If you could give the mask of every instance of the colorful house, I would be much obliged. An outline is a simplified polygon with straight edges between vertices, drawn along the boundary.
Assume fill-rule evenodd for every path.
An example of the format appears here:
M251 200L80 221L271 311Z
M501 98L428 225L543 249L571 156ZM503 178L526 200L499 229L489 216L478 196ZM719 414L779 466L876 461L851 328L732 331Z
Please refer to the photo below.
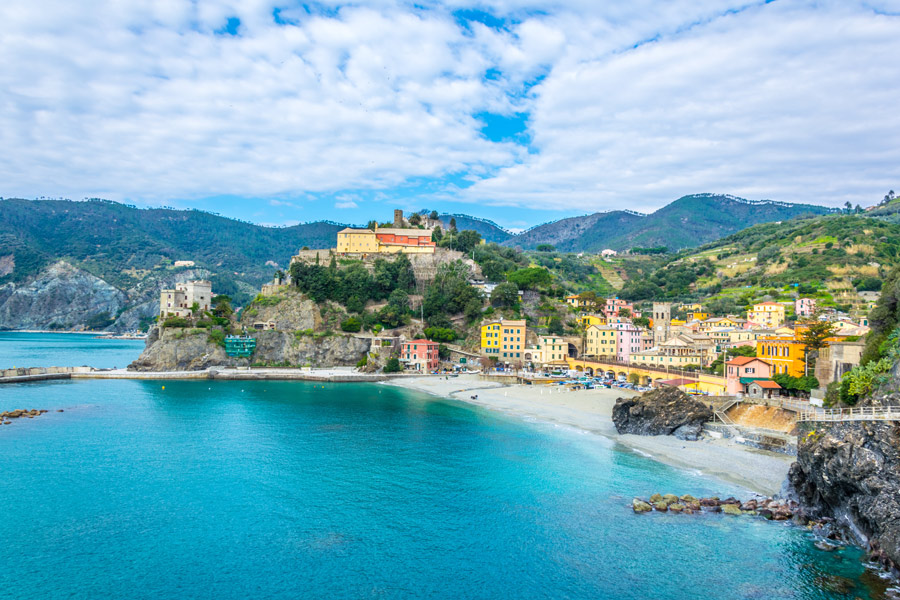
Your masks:
M425 372L433 371L437 369L439 364L439 346L438 342L431 341L424 339L418 339L401 343L400 361L409 369Z
M775 302L768 301L753 305L747 316L748 320L759 325L764 327L777 328L784 324L785 320L785 305Z
M773 374L772 364L759 358L738 356L725 363L726 387L726 393L730 395L747 394L747 385L754 381L770 379Z
M581 294L574 294L566 297L565 302L571 306L578 308L587 307L590 303L586 300L582 299Z
M587 328L585 335L585 343L584 354L588 356L615 359L618 355L618 343L619 333L617 328L611 325L593 325Z
M591 314L583 314L577 318L576 321L582 327L586 328L592 325L602 326L607 324L607 319L602 316Z
M773 369L773 374L786 374L796 377L805 376L805 344L799 340L781 338L765 337L757 340L757 357L761 358L770 363Z
M524 360L535 366L541 366L553 364L566 364L566 359L568 356L568 342L561 337L551 336L540 336L537 345L529 346L525 349Z
M817 301L812 298L799 298L795 300L794 312L796 317L811 317L815 313Z
M507 361L512 360L523 360L526 348L526 337L527 329L525 320L507 320L502 319L481 324L481 352L488 357L494 356L499 360Z

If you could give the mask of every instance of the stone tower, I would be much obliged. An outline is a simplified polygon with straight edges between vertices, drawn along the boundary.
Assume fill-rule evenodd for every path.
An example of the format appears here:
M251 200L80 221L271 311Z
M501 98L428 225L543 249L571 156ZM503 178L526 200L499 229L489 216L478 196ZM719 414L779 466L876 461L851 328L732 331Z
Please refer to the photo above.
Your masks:
M393 224L394 228L404 228L403 210L399 209L394 209L394 217Z
M655 347L670 338L671 307L673 304L664 302L654 302L652 307L653 317L653 341Z

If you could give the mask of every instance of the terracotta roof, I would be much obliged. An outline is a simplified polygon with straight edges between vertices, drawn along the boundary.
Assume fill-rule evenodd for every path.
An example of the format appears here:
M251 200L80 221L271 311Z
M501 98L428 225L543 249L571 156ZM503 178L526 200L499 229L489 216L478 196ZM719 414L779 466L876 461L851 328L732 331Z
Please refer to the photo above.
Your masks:
M736 366L742 366L751 362L758 360L765 363L765 361L757 357L749 357L739 356L730 360L725 364Z
M765 389L782 389L780 385L774 381L768 380L760 380L754 382L762 388Z

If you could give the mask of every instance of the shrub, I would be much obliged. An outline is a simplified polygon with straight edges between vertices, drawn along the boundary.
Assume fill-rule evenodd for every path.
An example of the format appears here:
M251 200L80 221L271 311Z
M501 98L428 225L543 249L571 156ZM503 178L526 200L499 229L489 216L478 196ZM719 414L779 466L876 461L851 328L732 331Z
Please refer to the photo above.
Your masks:
M164 328L183 328L189 326L188 320L182 317L170 317L163 321L162 326Z
M359 368L365 367L368 363L368 355L365 355L357 362L356 367Z
M220 346L224 348L225 346L225 336L224 332L220 329L213 329L209 331L207 340L210 343Z
M362 324L361 320L357 317L353 317L351 316L345 320L340 323L341 330L347 332L358 332L361 330Z
M260 294L258 294L253 301L253 305L254 304L261 306L275 306L279 304L284 298L280 296L271 296Z
M386 363L383 369L383 372L388 373L397 373L402 371L403 369L397 357L391 357Z
M424 331L425 337L430 340L440 342L452 342L457 339L457 334L452 328L438 327L427 327Z

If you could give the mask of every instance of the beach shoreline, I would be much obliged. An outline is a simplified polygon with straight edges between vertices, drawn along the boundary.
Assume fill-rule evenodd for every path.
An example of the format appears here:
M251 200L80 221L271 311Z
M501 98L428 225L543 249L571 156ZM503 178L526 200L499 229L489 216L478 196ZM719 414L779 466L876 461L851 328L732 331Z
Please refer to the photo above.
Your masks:
M559 386L531 385L513 385L482 380L472 374L455 377L424 377L393 380L385 383L502 412L520 418L533 418L543 422L568 426L610 439L643 456L679 469L692 471L717 480L742 487L753 493L770 496L780 492L793 457L760 450L739 444L733 440L704 438L695 442L679 440L673 436L642 436L618 433L613 425L611 415L616 398L636 393L620 389L604 389L565 391Z

